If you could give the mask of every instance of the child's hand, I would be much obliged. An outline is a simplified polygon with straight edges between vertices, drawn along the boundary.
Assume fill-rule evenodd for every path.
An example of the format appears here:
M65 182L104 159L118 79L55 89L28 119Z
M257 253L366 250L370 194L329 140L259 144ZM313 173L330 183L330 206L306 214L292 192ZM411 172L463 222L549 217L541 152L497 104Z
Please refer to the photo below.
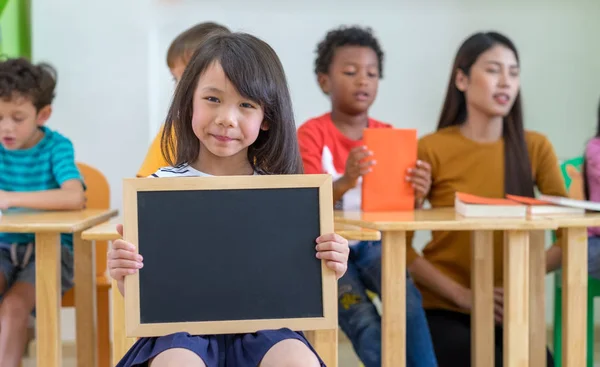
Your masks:
M118 282L123 282L125 276L133 274L143 267L143 257L135 252L135 246L132 244L121 239L113 241L110 251L107 253L108 263L109 275ZM123 225L117 225L117 231L122 237L123 231Z
M317 252L316 257L326 261L326 266L336 272L337 279L341 278L346 273L349 253L349 248L348 241L344 238L334 233L330 233L317 238L317 244L316 248Z
M408 168L408 175L406 178L407 181L411 182L412 186L415 190L415 204L416 208L421 208L425 199L429 193L431 186L431 166L426 162L418 160L415 168Z
M377 162L373 160L364 160L374 154L364 146L360 146L352 149L349 154L346 164L344 175L344 177L351 188L356 186L359 178L360 177L370 172L371 172L371 167Z

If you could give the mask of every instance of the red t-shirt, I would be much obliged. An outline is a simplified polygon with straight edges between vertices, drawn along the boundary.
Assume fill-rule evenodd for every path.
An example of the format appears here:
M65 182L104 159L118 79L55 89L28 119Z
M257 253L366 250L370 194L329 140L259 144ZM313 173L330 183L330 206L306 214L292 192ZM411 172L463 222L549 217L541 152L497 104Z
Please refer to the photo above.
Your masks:
M298 139L305 173L310 174L331 174L334 181L341 177L345 170L346 163L350 150L362 144L362 140L352 140L341 133L333 123L330 112L323 115L310 119L300 126L298 130ZM336 204L336 209L353 210L358 210L361 206L361 189L362 179L359 179L357 186L344 194L342 202ZM368 123L368 128L391 128L391 125L369 118Z

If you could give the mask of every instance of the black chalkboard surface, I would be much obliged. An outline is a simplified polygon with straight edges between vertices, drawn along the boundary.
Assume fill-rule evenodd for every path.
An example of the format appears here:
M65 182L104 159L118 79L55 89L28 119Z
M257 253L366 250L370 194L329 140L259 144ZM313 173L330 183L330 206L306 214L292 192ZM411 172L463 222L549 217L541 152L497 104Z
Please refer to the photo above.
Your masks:
M300 330L314 330L337 327L336 307L337 297L335 275L316 258L315 241L319 235L333 231L333 216L330 175L288 175L281 176L192 177L129 179L124 182L125 239L137 245L144 258L144 268L137 274L126 278L126 327L128 336L157 336L182 331L199 334L237 333L284 327Z

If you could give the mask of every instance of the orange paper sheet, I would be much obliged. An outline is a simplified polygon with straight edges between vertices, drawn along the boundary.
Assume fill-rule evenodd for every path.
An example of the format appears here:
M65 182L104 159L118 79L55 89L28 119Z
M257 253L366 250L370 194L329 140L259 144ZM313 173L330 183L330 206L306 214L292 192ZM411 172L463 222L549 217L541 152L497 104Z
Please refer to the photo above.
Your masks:
M508 199L498 198L487 198L465 193L457 192L456 194L459 200L467 204L490 205L522 205L514 201Z
M362 195L362 210L366 212L383 211L399 211L414 210L414 190L410 183L406 181L407 169L416 167L417 155L417 132L413 129L398 129L378 128L370 129L364 129L363 141L368 150L373 151L373 158L376 162L371 172L363 176Z

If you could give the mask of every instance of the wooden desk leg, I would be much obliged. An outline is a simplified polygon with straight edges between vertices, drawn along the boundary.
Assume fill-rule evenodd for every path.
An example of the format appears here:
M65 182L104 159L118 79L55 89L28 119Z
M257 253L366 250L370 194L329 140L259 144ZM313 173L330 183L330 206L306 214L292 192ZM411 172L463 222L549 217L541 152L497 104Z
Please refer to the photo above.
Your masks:
M127 338L125 328L125 308L124 299L118 289L116 281L113 280L111 289L112 301L112 316L113 322L112 326L113 336L113 365L116 365L135 342L135 338Z
M493 231L474 231L472 235L471 250L473 272L471 276L471 286L473 297L473 312L471 313L472 337L471 359L473 366L494 366L494 311L493 270L494 266Z
M36 326L37 340L36 365L47 367L62 367L62 358L61 350L62 344L60 326L61 288L61 270L60 233L37 233L35 237L36 297Z
M75 288L76 341L77 349L77 365L80 367L93 367L97 366L97 340L96 283L95 260L95 245L90 241L81 240L81 233L75 233L73 236L74 246L75 278L74 282Z
M504 331L503 336L504 354L503 358L504 366L515 366L524 367L528 366L529 356L529 233L525 231L511 231L505 231L504 254Z
M530 252L530 305L529 309L530 327L529 334L530 362L529 366L534 367L546 367L546 332L545 309L545 281L546 267L545 244L545 230L530 231L529 244Z
M587 259L587 232L585 228L567 228L566 233L566 241L563 246L562 283L563 290L562 297L563 314L562 327L563 332L562 345L563 357L562 365L566 367L586 365L586 353L587 337L586 333L588 264Z
M307 338L319 356L327 366L336 367L338 366L338 328L328 330L323 330L305 331L304 333Z
M406 233L401 231L393 231L389 232L383 232L382 237L382 347L382 367L405 367L406 363Z

